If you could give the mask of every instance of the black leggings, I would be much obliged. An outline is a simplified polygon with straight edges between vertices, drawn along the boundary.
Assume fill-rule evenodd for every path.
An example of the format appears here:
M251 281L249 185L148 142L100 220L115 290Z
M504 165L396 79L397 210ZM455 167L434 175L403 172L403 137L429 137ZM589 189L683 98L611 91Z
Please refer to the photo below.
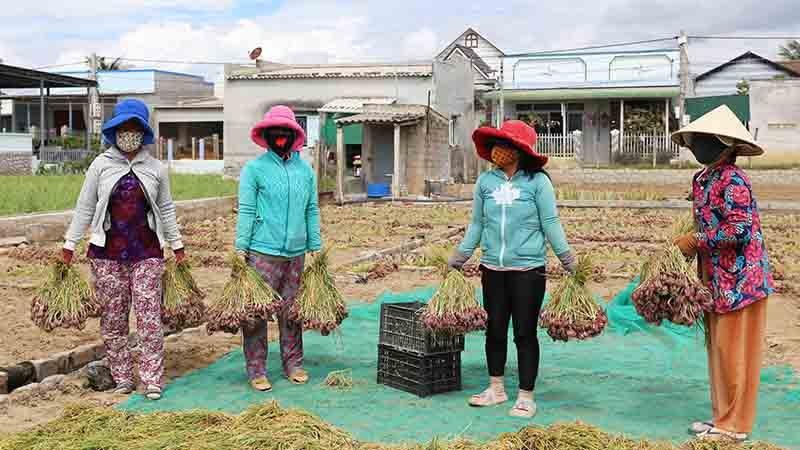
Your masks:
M528 391L533 391L538 373L540 355L537 334L538 320L544 297L546 287L545 268L538 268L528 271L495 271L482 267L483 304L488 316L485 349L490 376L503 376L507 357L508 332L509 320L513 318L514 339L518 354L519 388Z

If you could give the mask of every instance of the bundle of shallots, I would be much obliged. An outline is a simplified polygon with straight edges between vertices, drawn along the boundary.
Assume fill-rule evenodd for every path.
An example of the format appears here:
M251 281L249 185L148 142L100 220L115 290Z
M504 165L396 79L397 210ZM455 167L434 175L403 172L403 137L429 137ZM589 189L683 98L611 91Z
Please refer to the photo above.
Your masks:
M425 326L436 334L449 336L465 334L474 331L486 329L487 316L486 312L477 300L474 287L461 271L448 268L447 259L445 252L440 252L432 258L445 279L438 290L426 305L420 317Z
M606 312L596 301L587 284L594 269L590 257L583 256L578 259L576 273L565 277L552 292L550 300L544 307L540 315L540 327L546 329L548 334L553 340L568 341L572 339L582 340L597 336L602 333L608 322Z
M164 273L162 277L162 323L173 329L178 330L199 326L206 320L206 308L203 301L205 294L200 290L191 273L191 268L187 260L177 263L173 258L166 261Z
M633 293L631 299L637 311L647 322L658 325L664 320L680 325L691 326L703 318L704 312L713 310L713 302L710 291L704 286L698 277L696 269L684 256L676 245L670 243L648 258L642 266L639 285ZM693 231L694 226L692 216L687 216L678 220L673 228L673 233L677 236Z
M73 328L82 330L85 326L86 319L90 317L99 317L102 311L102 307L96 297L92 287L82 276L76 267L57 260L51 265L47 278L33 299L31 306L31 320L39 327L48 332L58 328Z
M235 334L243 324L253 323L259 320L270 320L279 307L282 301L279 295L262 277L257 271L248 265L244 257L233 255L229 258L231 269L231 277L224 287L222 295L211 304L208 309L208 319L206 327L209 334L219 331Z
M348 315L344 299L336 287L333 277L329 268L329 250L326 249L318 253L314 259L305 269L303 274L301 288L296 299L289 312L289 317L296 322L301 322L304 328L318 331L323 335L327 335L338 327Z

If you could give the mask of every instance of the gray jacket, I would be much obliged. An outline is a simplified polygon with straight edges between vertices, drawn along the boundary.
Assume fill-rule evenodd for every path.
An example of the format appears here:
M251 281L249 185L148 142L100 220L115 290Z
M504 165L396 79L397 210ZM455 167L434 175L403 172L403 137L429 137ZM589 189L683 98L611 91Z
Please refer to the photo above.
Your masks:
M88 228L90 232L90 243L104 248L106 243L106 232L110 227L110 215L108 207L111 194L117 183L124 176L132 170L140 182L152 210L148 214L148 223L151 229L155 231L162 248L168 245L174 250L183 247L176 217L176 209L171 195L168 169L146 151L140 151L130 162L122 152L112 146L103 153L97 156L88 169L73 215L72 220L65 236L64 249L74 250Z

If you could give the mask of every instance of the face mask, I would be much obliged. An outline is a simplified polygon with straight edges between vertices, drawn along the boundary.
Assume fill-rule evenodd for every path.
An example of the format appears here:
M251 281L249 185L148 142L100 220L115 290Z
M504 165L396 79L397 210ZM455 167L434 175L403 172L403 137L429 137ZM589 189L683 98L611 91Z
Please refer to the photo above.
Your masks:
M119 150L126 153L130 153L139 150L143 144L144 132L140 131L117 131L116 136L116 145Z
M278 129L267 129L264 133L264 138L267 143L269 148L279 154L284 155L290 151L293 146L295 139L294 133L288 130Z
M495 165L499 167L506 167L513 164L518 161L518 156L516 150L498 146L496 146L492 149L491 158Z
M718 161L728 146L726 145L715 136L704 134L697 134L692 137L690 148L698 162L704 165L710 165Z

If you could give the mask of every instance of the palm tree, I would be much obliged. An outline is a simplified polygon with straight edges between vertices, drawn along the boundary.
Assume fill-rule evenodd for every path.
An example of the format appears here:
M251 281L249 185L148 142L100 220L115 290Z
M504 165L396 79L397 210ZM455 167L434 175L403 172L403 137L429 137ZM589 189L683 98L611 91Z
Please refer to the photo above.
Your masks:
M800 40L793 40L787 42L785 46L781 46L779 49L779 56L788 60L800 60Z
M123 67L121 60L123 58L119 57L110 62L107 61L106 57L97 57L97 71L112 71L121 70ZM91 61L87 57L87 64L90 65Z

